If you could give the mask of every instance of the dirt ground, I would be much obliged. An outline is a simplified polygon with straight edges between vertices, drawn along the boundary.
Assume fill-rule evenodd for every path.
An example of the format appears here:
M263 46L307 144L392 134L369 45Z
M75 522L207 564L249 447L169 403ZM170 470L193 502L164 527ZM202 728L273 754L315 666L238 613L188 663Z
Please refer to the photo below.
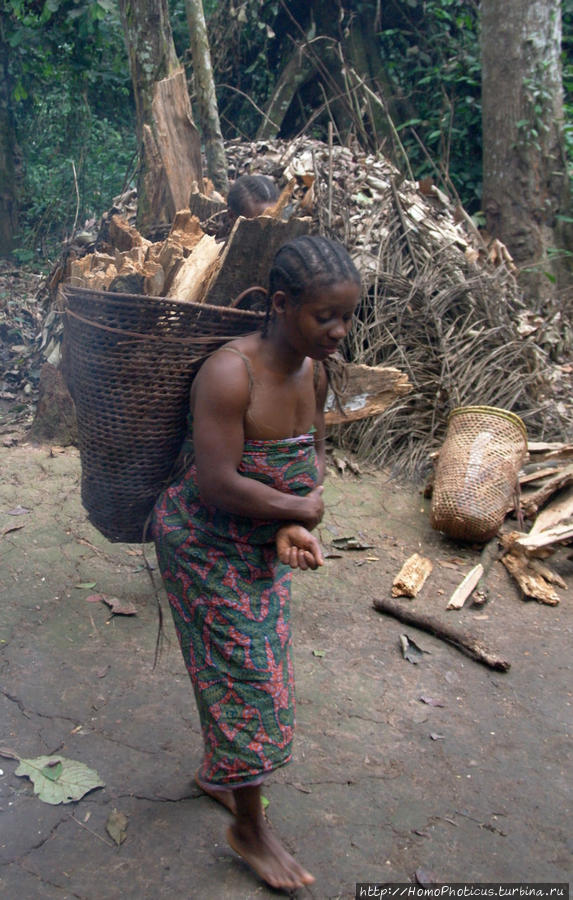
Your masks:
M479 550L451 542L429 528L427 503L416 488L400 486L378 471L359 478L329 476L321 538L328 553L334 536L357 536L373 548L330 557L321 572L295 575L293 619L298 705L294 761L265 786L270 821L292 852L316 877L316 884L299 894L317 898L354 898L355 882L414 882L417 876L439 882L567 882L573 867L571 747L573 599L570 585L556 608L522 601L502 565L494 564L489 603L445 613L448 595L479 558ZM201 756L200 731L192 694L169 618L166 624L168 642L154 671L157 610L139 546L111 545L88 524L79 497L80 466L77 451L22 445L1 450L0 525L0 745L22 758L59 754L94 767L106 785L72 804L51 806L34 796L30 780L15 776L16 760L0 758L0 896L9 900L93 900L187 898L241 900L278 895L263 884L224 842L227 812L198 791L191 780ZM415 550L433 559L434 569L418 599L404 602L476 634L512 664L509 673L494 672L445 643L373 610L372 599L390 595L391 579ZM111 616L108 606L85 598L97 592L134 602L136 616ZM128 817L126 840L117 847L104 828L114 808ZM415 665L402 658L399 638L405 633L427 651ZM573 565L564 551L555 565L572 586Z

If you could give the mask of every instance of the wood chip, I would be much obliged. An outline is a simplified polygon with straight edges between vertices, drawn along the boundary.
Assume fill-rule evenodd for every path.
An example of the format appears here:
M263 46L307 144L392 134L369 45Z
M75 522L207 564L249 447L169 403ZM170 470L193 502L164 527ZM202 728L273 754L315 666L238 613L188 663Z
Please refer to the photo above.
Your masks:
M477 564L465 577L452 594L445 609L458 609L462 608L465 602L477 585L484 572L484 568L481 564Z
M416 553L406 560L393 582L392 591L392 596L395 597L403 596L413 598L417 596L431 572L433 567L431 560L423 557Z

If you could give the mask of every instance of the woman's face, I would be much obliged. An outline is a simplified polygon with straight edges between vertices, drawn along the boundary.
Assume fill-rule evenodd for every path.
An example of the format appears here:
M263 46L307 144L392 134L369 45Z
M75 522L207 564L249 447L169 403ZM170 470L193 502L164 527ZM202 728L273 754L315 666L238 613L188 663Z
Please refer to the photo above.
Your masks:
M280 306L274 306L284 329L285 336L289 343L304 355L318 360L322 360L335 353L350 330L353 316L360 298L360 286L352 281L343 281L326 286L309 289L296 303L284 293Z

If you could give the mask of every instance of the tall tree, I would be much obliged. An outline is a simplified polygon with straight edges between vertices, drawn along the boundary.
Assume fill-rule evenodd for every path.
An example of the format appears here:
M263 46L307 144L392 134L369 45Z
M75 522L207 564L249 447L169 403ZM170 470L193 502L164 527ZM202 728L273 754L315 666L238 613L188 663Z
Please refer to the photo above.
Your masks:
M226 194L228 190L228 168L221 131L209 43L202 0L184 0L189 29L195 89L199 114L199 119L204 141L207 167L207 173L212 180L216 188Z
M15 167L15 152L16 142L14 120L11 99L11 93L8 66L8 47L6 42L5 25L5 14L0 11L0 257L9 255L13 248L18 218Z
M564 142L561 61L561 0L481 0L481 15L483 162L484 172L483 203L489 232L506 243L520 269L551 270L549 256L552 248L567 250L568 235L563 226L563 219L569 215L569 187ZM530 275L529 281L532 292L538 292L543 281Z
M193 183L201 181L201 161L199 136L193 120L184 71L177 58L169 18L167 0L119 0L123 29L128 52L135 99L140 166L138 181L138 207L137 222L139 229L145 232L156 226L171 222L176 211L187 206Z

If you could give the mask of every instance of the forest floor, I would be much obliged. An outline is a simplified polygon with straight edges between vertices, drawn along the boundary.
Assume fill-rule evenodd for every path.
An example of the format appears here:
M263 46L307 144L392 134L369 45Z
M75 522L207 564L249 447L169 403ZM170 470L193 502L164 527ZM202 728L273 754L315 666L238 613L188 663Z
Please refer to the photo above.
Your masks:
M325 492L327 512L319 533L326 551L333 554L332 539L354 535L371 548L334 554L320 571L294 576L293 621L298 705L294 760L265 785L268 818L287 846L316 877L315 884L299 894L317 898L353 898L358 882L476 882L483 883L566 882L573 868L571 749L573 601L571 585L555 608L522 601L501 563L492 566L488 604L445 613L448 596L479 557L479 549L454 543L430 528L427 502L417 488L396 484L380 471L364 471L361 477L329 475ZM108 543L89 523L80 503L78 451L23 443L1 448L0 525L0 745L21 759L58 754L95 768L104 786L67 805L49 805L34 794L30 780L16 776L16 760L0 758L0 895L11 900L161 900L165 898L245 900L275 896L225 844L228 813L194 787L192 777L201 757L201 735L192 693L168 615L165 627L168 640L157 666L153 668L158 612L140 546ZM440 640L374 611L375 597L389 597L393 577L413 551L431 558L435 567L416 601L401 601L478 635L512 665L507 673L494 672ZM114 615L103 602L87 602L96 593L132 602L136 615ZM118 846L105 828L114 809L126 816L126 839ZM405 633L425 651L415 665L402 656L399 637ZM553 564L570 583L573 565L564 552Z

